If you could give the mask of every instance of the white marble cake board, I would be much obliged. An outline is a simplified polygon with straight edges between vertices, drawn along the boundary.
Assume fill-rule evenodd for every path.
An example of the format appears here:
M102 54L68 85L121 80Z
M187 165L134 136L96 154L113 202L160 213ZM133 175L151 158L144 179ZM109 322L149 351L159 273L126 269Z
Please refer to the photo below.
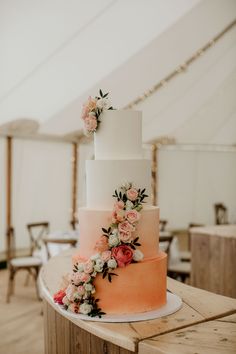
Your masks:
M91 317L86 315L80 314L76 314L70 311L65 310L62 306L58 305L60 312L64 313L68 317L89 321L104 322L116 323L127 322L134 322L150 320L156 319L162 317L167 316L176 312L182 307L182 302L181 298L174 294L167 291L167 303L159 309L146 312L142 313L132 314L110 315L103 315L101 318L97 317Z

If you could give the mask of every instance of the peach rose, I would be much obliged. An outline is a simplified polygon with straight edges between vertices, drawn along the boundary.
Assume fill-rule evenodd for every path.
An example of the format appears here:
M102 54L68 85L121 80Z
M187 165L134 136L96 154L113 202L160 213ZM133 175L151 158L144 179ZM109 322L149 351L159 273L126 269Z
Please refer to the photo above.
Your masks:
M122 232L126 233L129 232L133 232L135 230L134 226L127 221L123 221L125 222L121 222L118 226L118 228L120 233Z
M108 248L108 240L106 236L101 236L99 240L96 242L95 246L95 250L99 252L103 252L108 250L109 246Z
M72 280L75 285L79 285L80 282L81 284L81 279L80 274L82 273L79 272L75 272L77 273L73 273L72 276Z
M90 96L89 96L88 100L85 104L86 107L87 105L88 110L91 111L95 109L97 104L97 100L93 98Z
M84 121L85 121L85 129L88 131L92 132L96 130L97 126L97 120L95 116L91 115L90 115L86 117Z
M125 215L127 220L132 224L138 221L140 217L140 213L135 210L129 210L127 211L126 211Z
M65 296L66 296L65 289L61 290L60 290L55 294L54 294L53 298L54 302L62 305L63 303L63 301L62 301Z
M104 262L107 262L111 257L111 251L108 250L103 252L102 251L101 258Z
M124 245L119 245L121 246L114 247L112 250L112 257L117 261L118 267L124 267L129 264L131 263L133 255L132 249L128 246Z
M129 188L131 189L127 190L126 194L128 199L131 201L135 201L137 199L138 195L138 191L134 188Z
M115 202L114 206L114 210L116 210L116 211L120 209L124 209L124 205L125 206L123 201L120 200L120 201Z
M69 310L75 313L79 313L79 305L75 303L73 303L68 306Z
M121 209L116 209L118 210L113 210L112 215L112 221L113 223L122 222L124 219L125 215L125 211Z

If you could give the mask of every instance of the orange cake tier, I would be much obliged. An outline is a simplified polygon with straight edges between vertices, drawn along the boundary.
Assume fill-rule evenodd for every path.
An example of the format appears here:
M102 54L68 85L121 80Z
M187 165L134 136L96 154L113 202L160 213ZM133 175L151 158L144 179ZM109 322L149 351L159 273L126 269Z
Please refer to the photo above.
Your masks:
M81 256L88 258L96 253L95 248L94 249L96 242L103 233L101 228L108 228L111 223L111 210L97 209L92 209L84 207L85 208L79 208L79 212L80 238L80 252ZM146 206L141 212L141 216L134 234L135 236L139 236L139 243L142 245L138 248L143 253L145 258L152 258L157 256L159 248L159 207Z
M106 314L127 314L144 312L157 309L166 304L166 288L167 256L164 252L160 252L157 257L137 263L131 264L123 268L118 268L113 271L119 276L113 276L111 283L100 275L95 279L94 283L96 290L95 296L99 301L99 305Z

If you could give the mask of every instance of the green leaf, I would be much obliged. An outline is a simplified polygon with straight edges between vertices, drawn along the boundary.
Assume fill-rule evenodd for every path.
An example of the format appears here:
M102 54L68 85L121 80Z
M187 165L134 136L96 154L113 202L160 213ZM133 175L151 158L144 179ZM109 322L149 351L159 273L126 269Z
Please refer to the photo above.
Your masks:
M103 97L103 94L101 88L99 91L101 97Z

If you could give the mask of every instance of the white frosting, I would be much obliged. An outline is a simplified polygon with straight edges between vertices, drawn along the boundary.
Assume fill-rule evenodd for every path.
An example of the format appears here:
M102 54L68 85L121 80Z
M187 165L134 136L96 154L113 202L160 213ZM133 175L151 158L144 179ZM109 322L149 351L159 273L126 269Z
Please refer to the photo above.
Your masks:
M150 197L145 200L150 204L151 182L151 162L148 160L141 159L139 160L90 160L86 161L86 170L87 208L96 208L100 209L104 208L108 208L112 209L115 200L112 196L115 190L120 187L122 183L131 182L139 188L146 188L147 193Z
M101 122L99 125L98 130L94 135L95 156L95 160L121 160L142 159L142 113L138 111L124 110L106 110L100 115Z

